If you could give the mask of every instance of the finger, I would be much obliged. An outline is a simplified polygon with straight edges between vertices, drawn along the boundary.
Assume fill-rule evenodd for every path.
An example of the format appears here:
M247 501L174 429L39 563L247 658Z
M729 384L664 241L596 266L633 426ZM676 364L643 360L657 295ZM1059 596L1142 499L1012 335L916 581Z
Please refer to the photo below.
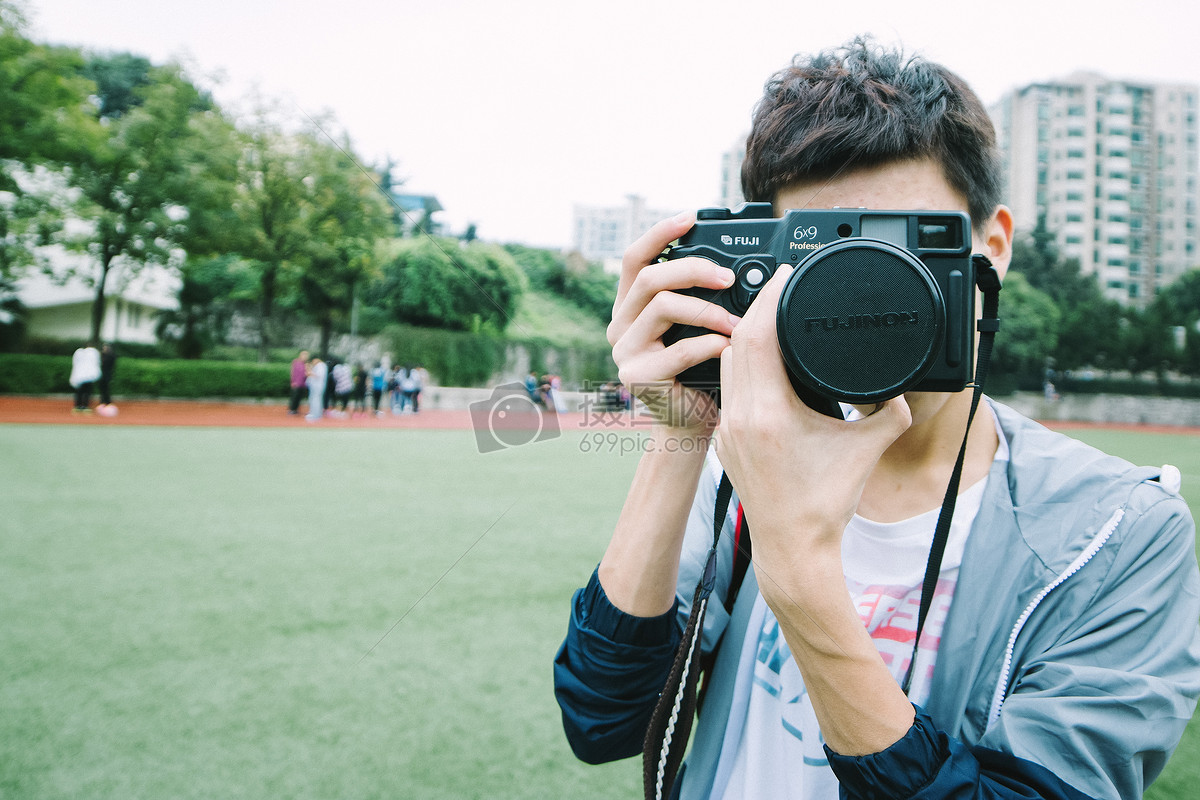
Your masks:
M681 371L716 356L729 342L728 338L738 320L721 307L698 298L663 291L655 296L644 312L622 334L613 345L613 357L620 370L629 371L634 364L638 364L637 377L642 380L674 379ZM673 325L681 324L679 320L687 320L715 333L682 338L668 346L662 341L663 334ZM664 351L665 355L654 361L646 361L644 356Z
M655 263L667 246L688 231L695 224L695 214L691 212L683 212L671 218L659 221L627 248L623 256L621 275L619 282L616 303L620 304L639 272L648 265Z
M904 396L901 395L878 404L873 412L859 421L871 427L875 427L889 431L893 440L905 431L911 424L912 418L911 411Z
M769 280L761 287L745 316L748 320L751 315L769 317L773 325L776 317L780 297L793 270L792 266L784 264L779 266Z
M732 314L722 306L701 298L669 291L662 291L653 295L643 310L625 329L621 338L646 343L662 338L672 325L682 325L698 327L728 336L740 322L740 318Z
M786 265L780 267L758 294L732 336L734 353L733 378L740 384L753 383L765 389L793 392L780 352L776 323L778 302L792 269Z
M614 305L613 317L608 330L609 342L613 343L643 314L650 303L661 293L693 288L719 290L731 286L734 279L733 271L702 258L686 258L654 265L639 272L623 298ZM684 318L679 321L685 324L700 324L692 319Z
M688 368L720 356L729 346L729 338L715 333L684 339L668 347L650 351L642 351L630 358L619 361L618 377L626 386L672 381L683 371Z

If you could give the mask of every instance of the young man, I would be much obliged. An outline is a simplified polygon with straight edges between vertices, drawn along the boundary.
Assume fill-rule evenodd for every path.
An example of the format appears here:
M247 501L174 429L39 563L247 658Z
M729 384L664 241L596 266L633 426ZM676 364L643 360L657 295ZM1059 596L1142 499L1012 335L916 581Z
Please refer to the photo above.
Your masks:
M1081 797L1135 799L1160 772L1192 714L1200 687L1200 589L1191 516L1166 470L1140 469L1052 433L992 401L982 403L968 434L956 513L907 695L901 688L912 654L924 572L938 514L966 428L972 393L911 392L836 420L808 409L790 386L775 334L775 308L790 268L781 267L741 319L680 289L728 287L731 272L697 257L657 263L662 250L691 227L695 217L682 215L659 224L627 251L609 335L621 379L659 419L598 571L573 600L570 629L555 664L556 689L571 746L584 761L601 762L636 754L669 670L712 537L717 476L726 470L753 535L753 565L727 611L736 511L726 518L701 647L713 661L687 764L673 788L683 798L836 798L840 785L850 798ZM839 50L798 59L771 79L756 112L742 178L747 199L773 202L775 210L832 207L968 211L975 247L1004 275L1011 254L1012 216L999 202L994 132L978 97L947 69L857 41ZM723 407L675 380L682 369L719 356ZM661 336L674 324L700 325L713 332L665 346ZM714 438L719 464L701 448L670 446L681 438Z

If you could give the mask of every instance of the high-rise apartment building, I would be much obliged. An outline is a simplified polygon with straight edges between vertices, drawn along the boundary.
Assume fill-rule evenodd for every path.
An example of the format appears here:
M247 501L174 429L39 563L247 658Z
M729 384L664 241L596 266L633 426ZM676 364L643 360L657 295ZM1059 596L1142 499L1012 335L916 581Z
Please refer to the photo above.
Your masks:
M1078 259L1084 274L1096 274L1106 295L1128 305L1144 305L1185 271L1200 265L1197 249L1197 86L1156 84L1108 79L1091 73L1078 73L1060 81L1034 84L1009 92L991 110L1004 160L1005 201L1016 214L1018 230L1031 231L1042 216L1064 256Z
M720 192L720 202L723 207L730 208L735 208L744 202L741 184L741 169L746 155L746 136L743 136L722 154L721 163Z
M574 209L574 248L588 260L607 262L621 259L626 248L658 221L676 213L647 208L643 198L637 195L628 195L625 206L592 206L576 205Z

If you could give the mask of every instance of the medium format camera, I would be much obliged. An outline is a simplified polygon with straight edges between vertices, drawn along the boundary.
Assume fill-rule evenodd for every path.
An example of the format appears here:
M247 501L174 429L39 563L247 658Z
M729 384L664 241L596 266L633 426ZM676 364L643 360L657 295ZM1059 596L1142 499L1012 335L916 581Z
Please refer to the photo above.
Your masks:
M777 332L783 359L797 394L815 409L841 417L836 403L874 404L909 391L961 391L973 378L976 274L971 251L971 224L966 213L941 211L891 211L858 209L792 210L775 219L769 203L747 203L737 210L714 208L698 211L696 224L664 255L665 261L697 255L734 270L734 284L723 290L693 289L683 292L718 304L736 315L743 315L780 264L794 265L777 308ZM719 360L712 359L679 374L682 384L709 391L719 398ZM697 326L675 325L662 337L667 345L708 331Z

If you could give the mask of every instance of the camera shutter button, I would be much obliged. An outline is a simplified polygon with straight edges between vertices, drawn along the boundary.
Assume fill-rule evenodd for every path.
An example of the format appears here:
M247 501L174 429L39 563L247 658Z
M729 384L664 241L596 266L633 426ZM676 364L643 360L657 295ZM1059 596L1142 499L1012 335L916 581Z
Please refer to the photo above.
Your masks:
M731 310L738 314L744 314L762 286L769 276L767 270L761 262L752 262L738 271L738 277L731 298L733 306Z

